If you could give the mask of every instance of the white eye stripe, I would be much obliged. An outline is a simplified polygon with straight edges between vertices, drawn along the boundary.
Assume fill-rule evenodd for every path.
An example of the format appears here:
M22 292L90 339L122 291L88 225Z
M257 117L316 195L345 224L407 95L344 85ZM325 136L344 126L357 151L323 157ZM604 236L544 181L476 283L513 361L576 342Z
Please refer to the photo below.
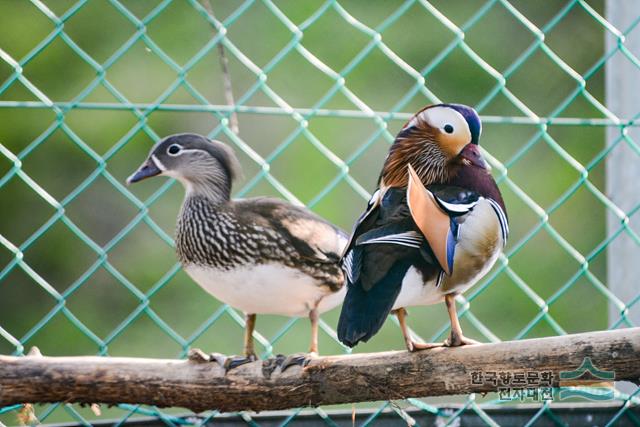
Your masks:
M166 151L169 156L175 157L179 155L181 155L185 153L197 153L195 152L208 154L209 153L205 150L199 149L185 149L179 145L177 144L172 144ZM175 147L173 146L179 147L179 151L172 153L170 151L171 147Z
M206 150L198 149L182 149L182 153L187 153L198 152L202 153L209 154Z
M452 127L454 132L464 131L468 126L463 116L457 111L447 107L433 107L435 108L428 109L424 111L424 119L433 126L445 131L445 127L448 125Z
M451 135L460 133L470 137L471 136L468 125L464 117L457 111L449 107L439 106L426 109L419 114L413 117L405 127L405 129L417 125L419 121L424 121L432 126L440 129L441 131ZM449 125L451 129L447 129Z

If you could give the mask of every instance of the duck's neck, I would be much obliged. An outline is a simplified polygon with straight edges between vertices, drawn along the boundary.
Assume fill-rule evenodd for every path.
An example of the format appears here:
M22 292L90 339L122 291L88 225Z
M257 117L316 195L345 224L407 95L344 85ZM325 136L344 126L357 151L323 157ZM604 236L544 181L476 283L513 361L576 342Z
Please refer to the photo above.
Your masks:
M443 153L435 144L427 141L420 142L407 138L402 138L395 141L390 150L383 167L379 181L379 185L402 188L408 186L408 170L407 165L410 164L415 170L424 185L435 183L445 182L449 177L449 171L447 167L447 163Z
M220 177L208 177L204 177L185 179L180 179L186 190L185 199L194 198L201 198L206 199L211 205L224 205L230 201L231 191L231 183L226 179L220 179Z
M210 190L195 186L187 189L187 194L178 216L175 240L178 257L183 265L188 265L192 264L209 266L224 267L235 264L237 256L227 236L236 232L237 226L229 198Z

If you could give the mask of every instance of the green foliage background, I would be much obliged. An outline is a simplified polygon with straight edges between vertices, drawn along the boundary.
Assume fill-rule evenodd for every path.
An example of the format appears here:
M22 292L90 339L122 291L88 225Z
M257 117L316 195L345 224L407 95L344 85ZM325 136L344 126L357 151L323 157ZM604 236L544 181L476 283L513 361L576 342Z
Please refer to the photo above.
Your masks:
M65 307L100 339L113 338L103 348L81 331L60 311L23 343L25 349L37 344L45 355L97 354L161 357L183 356L186 350L152 318L156 315L178 335L188 340L221 306L179 270L147 300L139 298L102 266L66 298ZM76 143L80 141L102 156L120 142L127 141L108 161L105 168L120 184L144 159L154 140L142 130L130 133L139 120L126 108L75 108L64 114L64 123L78 136L75 142L59 127L22 160L22 170L59 202L70 194L100 166ZM485 123L481 143L485 150L508 168L508 177L542 208L547 209L580 177L580 172L559 156L550 139L583 165L589 163L604 147L604 127L553 125L539 138L540 126L493 119ZM509 259L510 273L503 269L471 302L473 315L500 340L557 334L544 317L529 331L526 325L542 311L523 289L523 283L542 299L548 299L582 267L543 227ZM369 146L349 164L349 174L370 192L390 142L373 119L310 115L307 130L339 158L351 158L376 134ZM101 65L134 34L137 28L116 9L119 3L141 19L161 2L154 0L88 1L64 25L64 33ZM414 112L432 101L421 91L398 105L417 82L376 47L345 76L346 86L374 111ZM59 293L69 289L100 257L59 219L24 252L24 260ZM140 211L100 173L65 208L65 215L99 246L107 245ZM108 251L106 260L142 293L150 291L176 264L175 252L143 221ZM24 66L24 75L54 102L70 102L96 78L96 72L58 36ZM396 22L382 32L382 41L411 67L422 71L456 36L417 1ZM499 1L466 32L464 41L488 64L503 73L536 39ZM312 202L342 171L301 134L270 163L270 173L303 203ZM152 104L179 76L140 39L106 71L106 79L133 104ZM507 78L506 87L539 117L549 116L577 86L575 81L539 49ZM145 35L182 67L213 37L212 28L188 1L174 0L147 27ZM15 267L0 280L0 327L20 341L58 302L20 268ZM263 68L294 39L292 33L272 14L269 4L255 0L229 28L226 36L256 65ZM497 81L457 46L426 75L426 87L441 100L477 105L493 90ZM546 45L582 75L604 55L604 29L581 7L575 7L544 36ZM371 41L331 7L303 33L302 45L333 70L341 71ZM549 224L580 253L587 254L605 238L605 208L584 185L549 216ZM16 175L0 187L0 234L19 247L56 212ZM293 49L268 71L266 84L294 109L314 106L335 83ZM607 298L583 275L549 306L549 315L568 333L607 328ZM30 1L3 0L0 6L0 48L19 61L56 28ZM0 143L17 156L55 122L56 114L49 108L0 108ZM240 113L240 139L265 159L300 125L289 114ZM192 109L188 111L155 110L148 115L146 123L159 136L182 132L210 133L220 125L220 114ZM348 231L367 201L343 179L311 208ZM218 55L215 47L184 76L212 105L225 105ZM223 314L191 345L212 351L234 354L241 349L242 327L228 314ZM510 188L496 167L509 212L511 232L509 250L542 222L539 216ZM245 188L263 170L223 131L212 136L234 145L245 173L234 189L243 196L271 195L283 197L263 176L252 188ZM442 340L448 324L443 306L411 309L410 325L425 339ZM374 28L402 5L402 1L348 1L339 3L361 23ZM174 182L149 209L149 216L170 236L184 191ZM549 0L544 2L514 1L510 3L540 29L566 5L566 1ZM431 1L431 5L459 27L487 4L486 1ZM291 353L307 349L308 323L299 319L273 346L273 353ZM324 5L324 1L276 1L275 6L298 26ZM375 339L354 349L358 352L404 348L395 322L389 321ZM235 96L240 99L259 78L227 50ZM524 116L500 91L479 111L483 117ZM603 117L581 94L558 116L585 118ZM259 316L257 330L270 340L291 320L275 316ZM123 190L144 202L167 182L160 177ZM0 101L36 101L34 95L16 81L0 94ZM213 0L211 5L221 22L238 8L241 2ZM201 105L182 85L163 104ZM587 80L586 90L604 103L602 69ZM85 99L84 103L119 103L101 84ZM337 92L322 109L359 110L348 98ZM589 262L589 272L606 284L605 252ZM604 165L601 161L588 173L589 182L604 192ZM466 334L483 341L491 340L466 315L462 324ZM327 333L321 333L321 354L344 351ZM242 104L248 106L277 106L260 90ZM60 17L75 1L57 0L44 2ZM18 353L22 350L0 336L0 354ZM0 245L0 270L13 261L13 253ZM11 77L14 69L0 60L0 83ZM11 171L12 161L0 155L0 178ZM387 131L394 136L404 120L389 118ZM339 309L322 316L329 326L335 327ZM602 1L587 1L597 12L603 13ZM127 318L127 327L113 335Z

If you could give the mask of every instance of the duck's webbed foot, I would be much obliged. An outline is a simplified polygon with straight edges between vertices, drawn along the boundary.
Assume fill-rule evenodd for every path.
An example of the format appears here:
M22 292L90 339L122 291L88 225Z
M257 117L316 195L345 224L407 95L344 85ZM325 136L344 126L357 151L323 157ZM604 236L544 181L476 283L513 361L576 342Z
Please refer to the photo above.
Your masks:
M417 342L410 340L406 340L405 342L407 349L409 352L413 352L425 350L442 347L446 345L443 343L423 343Z
M455 333L452 331L449 338L444 341L443 345L446 347L455 347L467 345L477 345L482 343L476 340L466 337L460 333Z
M238 356L234 355L227 357L223 365L225 369L225 373L240 366L253 362L257 360L257 356L254 354L248 354L250 355Z
M281 364L281 371L283 372L291 366L295 366L306 367L313 357L318 355L315 353L295 353L285 357Z
M281 373L285 371L292 366L299 366L303 368L308 365L312 358L317 357L317 354L313 353L294 353L296 354L288 355L278 354L274 357L262 361L262 373L266 378L270 378L273 372L274 372L279 368Z
M219 353L210 353L209 356L209 360L215 362L219 365L224 368L226 375L229 371L245 364L253 362L257 360L257 356L255 354L251 354L243 356L237 356L235 355L229 356Z

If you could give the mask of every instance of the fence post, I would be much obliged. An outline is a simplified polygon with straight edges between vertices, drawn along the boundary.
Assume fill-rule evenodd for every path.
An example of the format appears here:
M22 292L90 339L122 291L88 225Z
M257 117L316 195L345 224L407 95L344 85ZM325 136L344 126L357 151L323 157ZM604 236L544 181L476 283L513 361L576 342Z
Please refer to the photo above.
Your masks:
M640 70L622 52L617 52L606 62L605 77L606 104L608 109L622 119L630 119L640 112ZM606 162L606 189L608 197L625 212L629 212L640 200L640 157L631 151L624 140L608 156ZM638 285L640 278L640 248L627 233L623 232L609 244L607 253L608 285L612 292L626 304L640 293ZM635 0L607 0L605 6L607 20L620 31L626 31L637 17L639 3ZM623 44L633 55L640 57L640 30L630 32ZM607 231L610 236L620 227L620 219L611 212L607 213ZM621 137L621 131L619 127L612 126L607 128L607 145L612 144ZM640 325L640 306L636 305L629 310L628 319L636 325ZM606 36L606 51L615 50L619 42L616 36L607 31ZM613 325L620 317L620 309L612 303L609 308L609 323ZM628 135L635 143L640 143L640 129L636 127L627 127Z
M639 84L640 70L618 50L605 64L605 99L607 108L621 119L630 119L640 112ZM619 299L626 303L633 299L640 291L637 285L640 275L640 248L627 233L622 233L607 247L607 280L609 288ZM606 193L611 200L625 212L629 212L639 200L638 182L640 181L640 158L627 147L625 141L620 141L622 146L615 149L606 157ZM605 0L605 18L616 28L621 31L626 30L637 16L637 8L638 4L636 0ZM640 57L640 34L633 34L625 37L624 46L633 54ZM607 211L607 236L611 235L617 231L620 225L620 218L612 212ZM614 144L621 136L621 127L609 126L606 133L607 145ZM606 30L605 52L618 48L618 38ZM615 324L620 317L620 309L612 302L609 306L609 326ZM632 394L637 390L637 386L627 382L616 382L616 389L623 393ZM640 325L640 306L636 305L626 316L635 325ZM640 144L640 129L636 127L627 127L628 137Z

